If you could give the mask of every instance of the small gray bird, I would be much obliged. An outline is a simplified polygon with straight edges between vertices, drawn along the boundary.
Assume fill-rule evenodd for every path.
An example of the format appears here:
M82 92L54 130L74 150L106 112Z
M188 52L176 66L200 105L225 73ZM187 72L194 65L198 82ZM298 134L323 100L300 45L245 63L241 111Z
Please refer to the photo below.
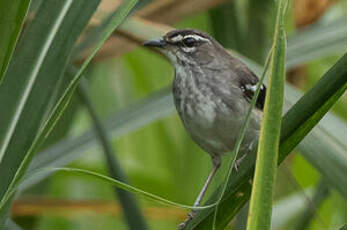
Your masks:
M214 166L195 202L194 207L199 205L213 177L220 166L222 155L233 150L252 98L257 87L258 79L255 74L251 71L239 60L230 55L215 39L205 33L196 30L186 29L184 30L174 30L168 33L162 38L145 42L144 46L156 47L160 49L162 53L168 57L175 69L175 75L173 83L173 95L176 108L185 128L193 140L205 151L210 154ZM256 107L252 112L248 128L240 149L239 160L257 144L263 112L266 89L263 84L256 103ZM183 229L187 222L194 217L194 209L186 221L180 225L178 229Z

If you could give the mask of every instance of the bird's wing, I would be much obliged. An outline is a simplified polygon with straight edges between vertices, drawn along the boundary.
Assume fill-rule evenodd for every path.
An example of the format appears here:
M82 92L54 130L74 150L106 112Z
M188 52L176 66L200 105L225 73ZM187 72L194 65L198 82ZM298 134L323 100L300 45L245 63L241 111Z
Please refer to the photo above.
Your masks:
M259 80L255 74L245 66L242 66L238 69L237 73L239 86L241 89L245 98L250 101L251 101L255 93L257 86L257 84ZM264 104L265 104L266 88L264 84L263 83L260 87L260 91L256 102L256 107L259 109L263 110Z

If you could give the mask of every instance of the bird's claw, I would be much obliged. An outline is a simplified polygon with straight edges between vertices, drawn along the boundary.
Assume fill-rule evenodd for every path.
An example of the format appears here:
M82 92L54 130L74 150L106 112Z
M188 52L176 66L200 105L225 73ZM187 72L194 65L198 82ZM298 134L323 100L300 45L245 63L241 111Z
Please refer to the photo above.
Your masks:
M240 163L237 159L234 164L234 168L237 173L239 170L239 166L241 162Z

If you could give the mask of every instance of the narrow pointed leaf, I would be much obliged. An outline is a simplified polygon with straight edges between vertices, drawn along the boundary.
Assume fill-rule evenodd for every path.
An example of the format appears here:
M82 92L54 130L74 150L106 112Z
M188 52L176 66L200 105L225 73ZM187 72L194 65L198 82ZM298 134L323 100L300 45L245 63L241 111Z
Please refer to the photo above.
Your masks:
M0 0L0 29L1 33L0 40L0 85L2 81L5 74L17 41L25 19L30 4L30 0Z
M278 155L280 139L280 133L284 93L285 71L286 39L284 28L284 18L287 4L286 0L279 0L278 5L276 24L274 35L274 41L271 53L270 60L269 69L264 69L268 74L269 82L265 101L264 114L259 140L254 180L247 223L247 230L270 229L271 221L273 193L277 167Z
M133 186L127 184L121 181L107 176L99 173L88 170L76 168L67 168L61 167L63 168L44 168L37 170L32 171L32 172L27 174L23 179L23 181L30 180L30 177L36 177L41 173L45 174L49 174L59 172L77 173L94 177L105 182L110 184L116 187L135 194L140 195L157 202L174 207L182 208L185 209L189 209L193 208L193 206L181 204L177 202L166 199L162 197L145 191ZM198 210L208 209L215 206L217 204L213 203L212 204L201 206L195 207ZM21 182L18 187L22 186ZM15 192L15 189L10 192Z
M137 2L137 0L128 0L121 4L117 10L112 16L109 20L109 24L106 26L104 31L102 32L98 41L91 53L78 70L76 74L74 74L74 69L69 67L68 71L74 76L69 83L66 89L62 94L54 107L47 120L43 126L43 131L39 138L38 137L38 142L42 141L52 130L67 106L77 86L78 82L81 77L83 72L92 59L107 39L113 32L121 23L125 19Z

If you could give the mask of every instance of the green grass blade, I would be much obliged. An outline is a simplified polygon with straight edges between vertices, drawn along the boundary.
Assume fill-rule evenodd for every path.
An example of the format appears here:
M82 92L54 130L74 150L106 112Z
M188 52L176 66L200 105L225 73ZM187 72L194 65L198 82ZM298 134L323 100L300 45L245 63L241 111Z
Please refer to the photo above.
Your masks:
M91 53L83 63L81 67L79 68L77 72L71 80L68 86L62 95L53 109L49 117L44 125L44 129L43 133L39 139L45 138L52 130L56 123L59 119L64 111L71 98L74 91L77 86L78 82L82 75L81 75L97 52L101 47L107 39L113 32L125 19L131 10L136 4L138 0L128 0L121 4L118 8L115 14L110 18L109 23L105 28L105 30L101 33L100 38ZM74 72L74 70L70 69L69 72Z
M111 141L104 128L95 110L90 97L88 87L86 80L82 79L79 85L77 90L79 97L81 101L87 109L88 112L94 127L95 132L103 149L103 152L105 156L109 172L112 178L117 179L127 184L127 179L123 169L117 159L115 154L114 147L112 147ZM145 230L149 228L148 227L142 214L136 201L135 197L130 193L116 187L115 192L118 197L123 210L126 222L130 229L136 230L139 229Z
M135 187L127 184L121 181L107 176L99 173L88 170L76 168L66 168L62 167L60 168L44 168L37 170L32 171L31 173L26 175L23 181L27 180L31 180L30 177L40 177L40 173L46 174L50 174L58 172L79 173L90 176L94 177L119 188L132 193L143 196L154 201L167 205L180 208L187 209L192 209L193 206L186 205L182 204L172 201L166 199L162 197L145 191ZM194 208L198 210L209 209L217 204L213 203L211 204L202 206L194 207ZM15 191L13 189L12 193ZM18 185L21 186L21 184Z
M320 80L305 96L288 111L284 118L288 122L284 123L281 138L286 141L281 143L281 151L285 152L297 145L304 136L317 124L336 101L345 91L347 87L347 68L345 67L347 64L347 53L320 79Z
M0 29L1 33L0 40L0 85L4 77L13 52L15 47L26 16L30 4L30 0L2 0L0 3Z
M96 8L99 2L98 0L92 1L89 0L77 1L68 0L62 1L47 0L42 3L35 17L24 33L17 47L7 72L7 76L0 86L0 106L7 109L1 114L0 121L0 147L0 174L2 178L2 182L0 185L0 197L1 203L6 195L23 175L33 155L35 147L33 144L42 126L43 122L50 107L50 101L56 86L59 82L66 66L68 62L68 58L73 45L76 40ZM0 225L3 225L6 213L4 210L1 210L0 219Z
M283 24L286 8L287 1L283 0L278 2L278 7L275 31L274 32L274 41L270 60L269 69L263 69L268 72L269 82L265 101L264 114L259 140L254 180L247 223L247 230L253 230L261 229L266 230L271 228L271 220L273 192L277 167L278 155L280 139L280 133L282 114L284 92L285 72L286 38Z

